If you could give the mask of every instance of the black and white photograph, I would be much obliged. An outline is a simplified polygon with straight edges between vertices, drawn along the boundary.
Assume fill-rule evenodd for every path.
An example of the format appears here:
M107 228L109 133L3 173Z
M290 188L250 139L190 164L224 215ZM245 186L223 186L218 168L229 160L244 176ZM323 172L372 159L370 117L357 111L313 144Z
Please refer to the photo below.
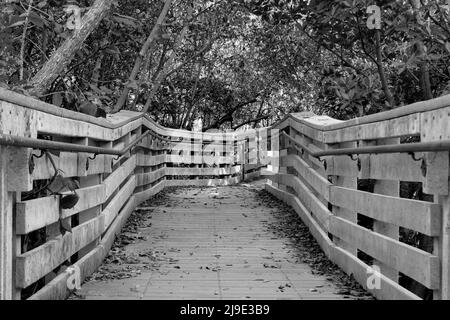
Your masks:
M63 300L84 305L93 300L136 300L164 310L167 319L274 319L282 310L296 311L312 302L316 311L333 311L327 305L345 309L348 304L364 306L388 300L450 300L450 0L0 0L0 300Z

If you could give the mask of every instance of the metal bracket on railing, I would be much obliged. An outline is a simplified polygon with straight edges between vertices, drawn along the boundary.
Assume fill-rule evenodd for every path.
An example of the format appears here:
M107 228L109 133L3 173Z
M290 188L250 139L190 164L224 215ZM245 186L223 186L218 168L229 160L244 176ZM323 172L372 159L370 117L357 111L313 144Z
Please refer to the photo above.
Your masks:
M352 156L355 154L348 154L348 155L351 159L353 161L357 161L357 165L358 171L361 171L361 160L358 154L355 159L355 157Z
M38 155L32 153L31 156L31 158L42 158L44 155L46 151L45 149L40 149L40 153L38 157Z
M94 153L93 157L89 157L89 155L86 160L86 171L90 170L89 169L89 160L95 160L97 155L97 153Z
M414 161L419 161L424 160L424 157L416 158L415 153L413 152L408 152L408 155L410 155Z
M32 174L34 170L35 166L34 158L39 159L37 158L42 158L46 153L47 151L44 149L38 149L40 150L40 154L38 155L31 153L29 161L29 174Z
M327 164L326 159L322 159L319 157L316 158L319 160L322 164L323 162L324 170L327 170Z
M422 175L425 177L427 172L427 166L425 156L423 156L419 158L417 158L414 152L408 152L408 155L410 155L414 161L421 161L421 167L420 165Z
M427 171L427 167L426 160L424 159L422 159L421 168L421 170L423 177L426 177Z

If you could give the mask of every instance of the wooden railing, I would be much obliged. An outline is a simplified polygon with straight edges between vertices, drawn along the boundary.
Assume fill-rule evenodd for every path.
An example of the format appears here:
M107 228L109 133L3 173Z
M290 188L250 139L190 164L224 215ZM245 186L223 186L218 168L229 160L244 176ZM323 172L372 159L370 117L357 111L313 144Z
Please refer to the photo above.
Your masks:
M164 128L138 113L126 111L101 119L62 109L0 88L0 134L110 149L122 150L143 133L151 131L143 140L122 156L50 150L0 145L0 299L62 299L69 294L73 281L82 281L98 267L108 252L117 234L135 207L167 186L194 185L225 185L264 175L270 179L266 189L293 207L307 225L327 256L377 297L384 299L416 299L420 298L449 299L449 206L449 152L361 154L316 157L305 152L335 149L450 140L450 96L403 107L390 111L344 122L308 113L292 114L271 128L227 133L203 133ZM73 207L66 208L69 183L76 184L75 191L79 198ZM43 188L54 179L50 189L57 192L52 194ZM56 187L58 180L64 188Z
M326 255L376 297L382 299L449 299L450 272L449 171L449 151L410 153L357 154L316 157L310 154L322 150L363 147L377 145L397 145L407 143L442 141L450 139L450 95L440 98L403 107L377 114L347 121L339 121L328 117L305 113L291 114L272 128L272 162L267 173L270 181L266 186L268 191L292 206L306 224Z
M106 119L97 118L63 109L0 88L0 134L12 136L34 138L109 149L122 150L143 133L152 131L128 152L121 156L49 150L45 152L31 148L0 145L0 299L64 299L73 287L92 273L99 266L111 247L116 236L135 207L168 186L196 185L200 186L227 185L258 176L261 168L265 165L258 161L258 149L268 147L263 143L258 143L260 136L267 136L267 129L224 133L204 133L164 128L140 113L124 111L111 115ZM67 202L67 196L75 193L80 198L72 208ZM50 188L54 194L45 190L50 181ZM74 192L69 190L70 185L76 185Z

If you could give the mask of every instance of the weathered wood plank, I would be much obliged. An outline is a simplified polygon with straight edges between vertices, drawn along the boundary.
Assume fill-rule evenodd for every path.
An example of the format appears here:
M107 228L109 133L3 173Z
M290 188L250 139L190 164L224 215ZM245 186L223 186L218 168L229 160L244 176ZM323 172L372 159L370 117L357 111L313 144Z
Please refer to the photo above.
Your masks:
M37 137L37 116L34 110L19 108L12 104L4 101L0 101L0 133L24 137L35 138ZM9 191L30 191L32 188L32 177L29 171L28 163L31 152L31 148L22 148L10 146L9 145L7 154L8 156L8 164L6 168L8 176L7 182Z
M300 157L296 155L291 154L281 159L281 166L293 167L304 180L316 191L323 197L328 201L331 183L311 167Z
M448 185L443 180L436 179L440 174L443 179L449 176L449 157L448 152L440 152L438 153L426 153L425 156L427 167L426 177L423 186L423 192L433 194L433 200L442 206L442 225L440 237L434 239L433 248L433 253L440 256L441 266L441 287L433 292L433 299L450 299L450 197L448 193ZM421 114L421 141L425 142L432 141L439 141L450 138L450 128L449 124L450 114L450 107Z
M70 137L88 137L94 139L106 141L113 141L118 139L133 130L139 127L142 123L142 119L137 119L123 125L123 126L116 129L107 129L95 124L65 118L42 112L38 112L38 126L37 128L40 133L55 135L62 135Z
M425 154L426 173L423 182L423 192L428 194L441 195L449 195L449 152L447 151L445 152L434 152Z
M149 166L156 166L162 164L166 162L173 162L171 161L170 161L172 156L163 154L157 155L151 155L139 153L137 155L137 160L136 165L144 167Z
M309 230L314 237L325 254L329 257L330 255L330 248L334 246L333 242L329 239L325 230L313 219L309 213L309 209L305 207L303 202L298 198L294 195L277 188L270 185L266 184L265 189L279 199L283 201L292 207L296 212L305 224L308 226Z
M308 119L304 119L300 121L297 121L293 119L291 119L290 124L290 126L296 130L298 132L314 140L316 140L322 142L323 140L323 132L320 130L315 129L309 126L308 123L309 117ZM317 116L315 117L319 117L321 116ZM330 119L329 117L326 118Z
M345 121L337 122L325 125L317 125L313 123L308 124L315 129L328 131L340 129L364 124L380 122L392 119L400 118L406 116L418 113L422 113L434 110L445 108L450 105L450 94L430 100L417 102L412 104L400 107L390 110L366 116ZM303 120L296 120L300 122Z
M152 196L160 192L166 185L167 187L167 180L163 180L153 186L147 189L134 195L135 199L135 204L136 206L147 200Z
M136 186L136 176L132 176L129 180L119 191L109 203L103 211L101 215L104 216L104 225L103 230L106 231L114 220L119 212L119 211L131 196L133 193Z
M135 206L135 199L133 195L128 201L124 208L121 211L119 218L115 220L109 229L105 234L102 240L97 247L79 260L74 265L80 268L80 274L81 281L84 281L86 277L92 274L101 264L104 258L108 253L112 245L115 238L131 213ZM70 275L69 271L65 271L54 279L35 294L28 299L31 300L56 300L65 299L71 293L67 287L67 281Z
M302 181L301 179L292 175L284 174L278 174L278 179L274 180L276 182L283 185L288 186L292 188L296 191L296 195L299 199L303 205L303 206L307 208L307 212L311 213L320 223L325 229L325 231L328 231L330 218L332 215L327 206L322 203L311 191ZM267 177L272 180L273 176Z
M358 162L353 160L349 156L346 155L342 156L326 157L327 165L327 169L326 171L328 175L332 175L346 177L357 177L359 172L358 166ZM331 162L332 166L328 167Z
M15 295L14 274L13 268L14 262L14 225L13 221L14 217L14 192L8 192L7 179L8 151L6 147L0 145L0 195L1 199L0 204L0 300L9 300L13 299Z
M164 167L157 170L150 172L138 174L136 174L137 181L136 185L139 186L150 184L160 179L166 175L167 175L166 170L170 168L167 168Z
M374 273L369 272L372 268L353 255L341 248L334 246L331 251L331 260L341 267L346 273L353 276L363 287L377 298L386 300L422 300L417 296L382 274L378 274L380 281L380 288L369 288L367 284L370 276L374 277Z
M16 222L17 234L26 234L28 233L56 222L61 218L67 218L80 212L92 208L101 204L106 200L105 185L100 184L95 186L78 189L76 191L79 197L79 201L77 203L72 209L61 209L61 216L59 206L60 200L60 196L50 196L17 203L17 215ZM68 192L64 194L71 194Z
M173 175L189 176L194 175L192 176L196 176L223 175L230 175L231 173L230 169L228 168L192 168L172 167L167 167L166 169L165 167L166 173L166 175L170 175L175 176Z
M239 182L239 178L235 177L231 178L217 179L209 179L187 180L182 180L176 179L166 180L166 186L219 186L235 184Z
M27 201L19 202L16 205L16 234L23 235L33 231L51 224L59 220L59 200L60 196L56 196L45 197Z
M367 288L368 278L371 274L368 271L370 267L354 256L343 249L336 246L330 241L325 233L317 226L312 228L309 223L313 222L307 215L307 210L297 198L295 201L295 196L266 184L266 190L267 190L281 200L291 205L301 217L305 224L307 224L311 232L321 247L324 252L331 260L337 264L348 274L353 275L358 282L367 290L372 293L375 297L382 299L401 300L420 300L420 298L381 274L379 275L381 284L380 288Z
M61 217L66 218L71 216L82 211L90 209L103 203L106 199L106 187L104 184L101 184L90 187L88 187L76 190L76 192L79 196L79 200L76 204L72 209L61 209ZM71 194L68 191L67 194Z
M117 169L109 176L105 179L103 183L107 187L105 192L107 197L109 197L120 185L126 178L132 174L136 166L136 156L134 155L128 159L125 163Z
M418 114L413 114L402 117L368 124L357 125L335 130L324 131L323 135L325 143L339 143L360 140L367 140L397 137L411 135L418 135L420 132L420 118Z
M20 255L16 259L16 282L18 287L25 288L40 279L62 263L75 253L93 241L101 235L103 226L103 216L99 216L98 218L90 220L72 229L72 232L68 232L63 236L59 236L32 250Z
M62 170L64 177L76 177L78 174L78 156L76 153L62 152L58 156L54 154L50 154L50 155L55 163L56 168ZM47 156L44 156L40 158L34 158L35 166L32 176L34 180L46 179L50 179L54 174L54 169L50 161ZM33 154L38 155L41 153L37 151L34 151Z
M414 161L410 155L395 153L393 154L371 154L369 159L370 163L369 177L372 179L387 180L409 181L414 182L421 182L424 178L421 168L421 161Z
M450 127L449 123L450 113L450 102L448 107L426 112L420 114L420 119L421 129L420 133L421 137L421 141L438 141L450 139Z
M439 257L435 256L406 244L377 233L346 220L332 215L329 226L330 228L329 232L343 240L351 244L357 245L360 249L378 260L418 281L428 288L433 289L438 287L440 278L439 273Z
M441 208L438 204L377 194L342 187L332 186L330 193L330 201L333 205L345 208L365 215L377 220L390 223L423 233L432 236L438 236L441 228Z

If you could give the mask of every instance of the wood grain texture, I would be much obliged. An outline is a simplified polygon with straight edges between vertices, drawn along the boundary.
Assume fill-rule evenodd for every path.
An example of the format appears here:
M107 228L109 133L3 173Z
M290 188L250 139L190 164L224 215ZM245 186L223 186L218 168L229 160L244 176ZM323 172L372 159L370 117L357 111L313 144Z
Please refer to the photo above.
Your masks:
M332 186L330 193L330 202L334 205L352 210L368 216L376 220L390 223L433 236L437 236L441 227L440 214L441 216L441 208L438 204L422 201L413 200L371 193L342 187Z
M141 229L142 235L147 239L125 247L127 254L137 254L150 251L155 253L155 257L164 256L160 261L156 270L141 269L140 275L134 278L108 281L91 281L84 283L79 293L88 300L107 299L134 299L138 300L155 299L248 299L315 299L319 300L344 299L344 296L337 293L337 287L324 276L312 274L309 266L295 259L287 244L288 239L274 238L265 225L273 219L270 208L258 203L252 186L221 187L201 189L197 188L184 189L170 194L166 202L171 207L156 207L151 215L151 226Z
M269 185L265 185L267 190L281 200L292 206L308 226L312 234L318 242L322 249L331 260L338 265L348 274L353 275L358 282L367 290L379 299L402 300L419 300L420 298L391 280L383 275L380 275L381 287L373 289L367 287L368 274L369 266L346 250L337 246L330 241L326 233L306 215L307 211L299 200L295 196Z

